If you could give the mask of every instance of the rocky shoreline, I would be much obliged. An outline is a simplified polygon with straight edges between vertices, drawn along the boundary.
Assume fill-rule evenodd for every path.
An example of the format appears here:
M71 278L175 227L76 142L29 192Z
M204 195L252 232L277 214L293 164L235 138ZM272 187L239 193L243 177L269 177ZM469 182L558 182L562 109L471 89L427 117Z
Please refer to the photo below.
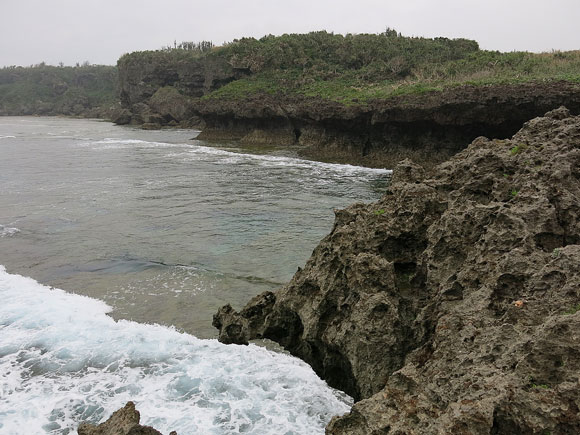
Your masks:
M334 227L288 284L276 292L266 292L255 297L238 313L227 304L213 317L221 342L244 344L255 338L270 338L310 364L328 383L352 395L357 400L349 414L334 418L327 427L327 434L475 434L540 433L574 434L580 432L580 142L580 119L563 107L529 121L509 140L478 138L463 151L430 171L406 159L394 171L392 184L383 199L371 204L356 204L337 212Z
M423 168L407 160L396 167L390 189L380 201L369 205L357 204L337 212L333 230L314 251L306 266L282 289L257 295L239 313L225 305L213 318L223 343L245 343L256 338L267 338L278 342L293 354L307 361L330 384L352 395L357 401L350 413L332 420L326 432L335 434L422 433L578 433L580 429L580 274L580 119L562 107L530 121L509 140L476 139L469 147L427 174Z
M575 114L580 113L580 85L568 82L552 82L482 86L465 85L449 88L443 91L401 96L348 105L316 97L263 94L240 99L190 98L169 87L155 89L141 81L137 85L120 81L127 89L122 100L123 108L114 113L113 120L119 124L134 124L149 128L160 128L165 125L197 126L203 131L198 138L204 140L239 141L243 144L260 145L295 146L303 157L319 160L354 164L372 167L393 167L400 159L409 158L428 167L442 162L461 150L475 138L482 135L503 139L514 135L524 122L562 105L566 106Z

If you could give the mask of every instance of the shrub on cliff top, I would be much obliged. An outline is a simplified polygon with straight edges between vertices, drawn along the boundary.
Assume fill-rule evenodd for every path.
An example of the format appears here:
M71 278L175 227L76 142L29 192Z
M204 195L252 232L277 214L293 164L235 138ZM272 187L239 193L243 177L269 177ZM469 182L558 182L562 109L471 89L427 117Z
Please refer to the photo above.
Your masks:
M259 39L243 38L219 47L208 46L203 49L186 49L175 44L173 49L126 54L118 60L119 69L151 63L161 68L209 57L218 58L241 72L239 77L204 98L241 98L261 93L277 93L315 96L348 104L363 104L372 99L383 99L399 95L424 93L464 84L479 85L554 80L580 81L580 51L535 54L524 52L504 53L480 50L476 41L463 39L405 37L390 28L382 34L335 34L323 31L300 34L268 35ZM197 47L193 42L186 46Z

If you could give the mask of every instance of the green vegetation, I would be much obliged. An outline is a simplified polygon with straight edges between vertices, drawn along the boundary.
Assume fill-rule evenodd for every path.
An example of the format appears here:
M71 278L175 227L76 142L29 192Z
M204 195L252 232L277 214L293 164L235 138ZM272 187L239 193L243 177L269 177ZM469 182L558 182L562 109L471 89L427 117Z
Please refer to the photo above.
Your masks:
M533 389L550 389L550 386L546 384L538 384L534 383L537 381L531 376L529 376L529 387Z
M385 211L384 209L381 209L374 211L374 214L378 216L382 215L386 212Z
M549 389L550 387L546 384L533 384L533 382L530 386L535 389Z
M7 67L0 69L0 115L58 114L71 115L81 115L99 107L112 104L116 101L116 91L117 71L116 67L91 65L85 64L73 67L57 66L50 66L43 63L30 67Z
M526 149L527 145L525 144L519 144L510 149L510 154L512 155L516 155L522 152Z
M169 52L174 50L187 51L196 53L201 54L209 52L213 50L214 46L213 42L209 41L204 41L198 42L184 41L178 44L175 40L173 46L169 45L162 48L163 51L167 51Z
M574 306L569 310L564 313L564 314L571 315L577 313L579 310L580 312L580 303Z
M191 80L180 83L180 77L193 70L213 70L225 79L203 99L236 99L262 95L310 96L338 102L347 105L363 105L373 100L408 95L418 95L462 85L487 85L564 80L580 84L580 51L535 54L524 52L504 53L480 50L476 41L461 39L406 37L391 29L379 34L335 34L322 31L301 34L269 35L259 39L243 38L216 48L210 41L174 43L159 50L138 52L123 55L117 63L119 70L127 73L120 78L122 88L124 79L138 75L137 71L147 71L145 82L154 89L170 85L189 97L198 97L204 90L191 91ZM48 66L43 63L29 68L11 67L0 69L0 114L84 114L93 109L116 101L117 67L84 65L74 67ZM509 150L514 156L524 149L519 145Z
M465 84L478 85L521 83L534 81L565 80L580 83L580 51L535 54L524 52L504 53L480 50L476 41L461 39L405 37L390 29L381 34L336 35L322 31L305 34L293 34L276 37L271 35L259 39L245 38L204 52L196 51L195 55L224 56L234 68L248 72L249 76L232 82L210 94L205 98L238 98L259 93L317 96L347 104L364 104L370 100L388 98L400 95L419 94Z

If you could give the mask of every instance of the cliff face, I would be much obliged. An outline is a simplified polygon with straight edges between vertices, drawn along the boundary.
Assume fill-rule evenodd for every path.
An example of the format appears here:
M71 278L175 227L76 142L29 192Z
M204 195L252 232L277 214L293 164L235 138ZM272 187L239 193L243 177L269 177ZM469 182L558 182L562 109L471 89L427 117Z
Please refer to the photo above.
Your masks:
M200 97L226 84L243 76L245 71L233 68L224 58L211 56L196 58L184 52L180 57L170 52L155 51L127 54L118 60L119 80L119 97L124 110L115 116L114 121L120 124L136 124L155 123L160 126L175 122L189 122L194 116L191 100L192 97Z
M580 113L580 85L569 82L541 82L512 85L477 86L469 85L452 87L440 92L405 95L358 104L347 105L318 97L287 94L264 94L233 98L199 98L231 81L250 74L250 69L234 68L224 57L180 58L169 53L151 52L127 55L119 60L119 82L121 102L124 108L113 117L117 123L141 124L148 128L158 128L164 125L198 126L203 130L198 139L215 140L239 140L243 143L284 145L295 145L303 157L370 166L390 167L405 157L429 165L440 163L464 148L465 144L482 135L499 138L507 138L514 134L525 121L562 105L566 106L574 113Z
M226 305L213 318L223 343L246 343L253 338L270 338L310 364L328 383L353 395L358 402L347 415L333 419L326 431L333 434L440 433L579 433L580 429L580 268L580 119L562 108L530 121L509 140L476 139L468 148L434 169L430 175L408 160L396 167L388 193L379 201L369 205L357 204L337 212L333 231L320 243L303 269L283 289L258 295L238 313Z
M195 110L204 121L205 127L199 139L239 139L245 142L257 143L300 144L302 156L372 166L393 167L396 162L407 157L426 164L440 163L464 148L467 143L482 135L498 138L507 138L515 134L524 122L562 105L566 105L574 113L580 113L580 86L566 82L479 86L460 86L443 91L416 95L408 95L372 101L365 105L346 105L313 97L263 96L238 100L206 100L196 103Z

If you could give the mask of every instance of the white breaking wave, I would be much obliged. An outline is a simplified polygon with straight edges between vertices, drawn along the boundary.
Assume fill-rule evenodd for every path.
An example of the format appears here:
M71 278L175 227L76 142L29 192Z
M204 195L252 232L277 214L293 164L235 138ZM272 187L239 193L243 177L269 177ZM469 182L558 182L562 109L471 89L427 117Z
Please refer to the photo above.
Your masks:
M12 135L8 135L6 136L0 136L0 139L15 138L17 137Z
M7 273L4 267L0 267L0 429L1 434L35 433L73 434L80 421L102 422L129 400L133 400L142 416L141 423L154 426L165 434L174 429L180 434L303 434L322 433L331 416L347 412L352 403L349 397L330 388L303 361L256 346L225 346L214 340L202 340L166 327L114 320L105 314L111 309L103 302L44 286L30 278Z
M209 155L222 158L216 163L231 164L240 163L246 161L253 161L269 166L290 166L308 169L320 169L352 175L361 174L391 174L393 170L376 168L370 168L345 164L334 164L308 160L292 157L252 154L232 151L199 145L189 144L174 144L162 142L156 142L131 139L116 139L108 138L103 140L91 142L87 145L97 145L103 149L125 148L138 146L144 148L186 148L185 151L178 153L172 153L173 156L183 156L199 154Z
M20 229L13 227L7 227L3 225L0 225L0 237L9 237L14 235L20 232Z

